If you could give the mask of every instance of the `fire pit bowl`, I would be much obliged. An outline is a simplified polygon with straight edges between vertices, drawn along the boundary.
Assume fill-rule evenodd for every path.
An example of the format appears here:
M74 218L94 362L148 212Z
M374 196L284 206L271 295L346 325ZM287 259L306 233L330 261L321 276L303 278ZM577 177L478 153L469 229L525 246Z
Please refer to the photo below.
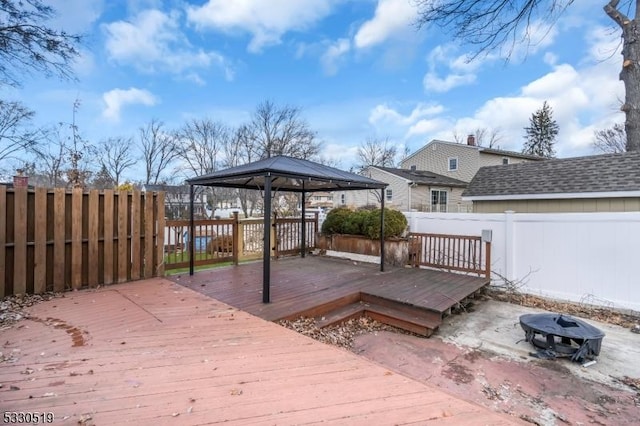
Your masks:
M525 340L540 350L532 355L541 358L570 357L572 361L581 362L587 359L594 359L600 352L602 340L605 335L601 330L583 321L567 315L551 313L544 313L540 314L527 314L520 316L519 321L525 333Z

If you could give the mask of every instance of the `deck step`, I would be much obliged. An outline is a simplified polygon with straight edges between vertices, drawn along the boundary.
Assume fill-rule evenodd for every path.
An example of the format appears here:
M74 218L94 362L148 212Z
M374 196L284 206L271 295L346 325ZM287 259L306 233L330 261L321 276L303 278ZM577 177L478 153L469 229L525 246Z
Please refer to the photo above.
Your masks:
M364 305L359 301L358 301L333 310L320 317L316 318L316 326L320 328L328 327L353 318L358 318L364 314Z
M362 301L349 304L336 309L316 319L316 325L320 328L326 327L364 315L379 322L396 327L424 336L429 337L441 324L441 320L435 320L427 313L419 309L415 309L411 312L407 309L399 309L370 302L364 302Z
M431 320L434 323L440 324L443 317L443 313L421 306L416 306L397 300L393 300L380 296L364 292L361 292L361 300L366 303L370 303L370 304L389 308L412 315L416 314L416 312L420 313L420 317Z
M414 313L409 313L392 307L382 306L377 304L366 302L362 302L365 306L365 315L380 322L427 337L431 336L436 329L440 326L442 320L435 320L423 311L417 308Z

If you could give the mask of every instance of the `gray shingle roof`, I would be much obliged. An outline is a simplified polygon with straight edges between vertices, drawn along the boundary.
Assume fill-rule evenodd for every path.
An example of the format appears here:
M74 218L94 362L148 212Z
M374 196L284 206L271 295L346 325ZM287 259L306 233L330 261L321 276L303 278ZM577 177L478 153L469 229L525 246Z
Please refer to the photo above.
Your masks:
M464 188L468 185L467 182L441 175L428 171L403 169L374 166L378 169L382 170L408 180L420 185L441 186L456 187L460 187Z
M640 151L631 153L599 155L560 159L551 159L546 161L483 167L479 170L463 193L464 197L497 196L547 194L636 191L640 191Z

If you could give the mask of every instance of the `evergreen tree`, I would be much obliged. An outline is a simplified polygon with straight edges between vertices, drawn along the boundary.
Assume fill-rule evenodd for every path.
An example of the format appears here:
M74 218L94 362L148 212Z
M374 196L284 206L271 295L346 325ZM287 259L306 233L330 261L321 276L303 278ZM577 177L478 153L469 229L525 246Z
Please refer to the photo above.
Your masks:
M550 106L544 101L542 108L533 113L530 119L530 126L525 127L526 139L523 150L523 154L535 155L550 158L555 155L554 145L556 137L559 131L559 127L557 123L553 118L553 112Z

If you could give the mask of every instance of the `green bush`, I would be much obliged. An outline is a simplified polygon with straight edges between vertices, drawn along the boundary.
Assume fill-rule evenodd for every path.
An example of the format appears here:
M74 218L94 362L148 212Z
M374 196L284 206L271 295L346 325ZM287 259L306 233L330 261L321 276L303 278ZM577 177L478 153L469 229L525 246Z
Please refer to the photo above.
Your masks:
M385 215L384 219L385 223L384 234L385 238L401 237L404 233L408 224L405 216L399 211L385 208ZM380 235L380 209L370 211L367 220L364 225L364 235L372 239L377 239Z
M344 234L364 235L365 226L364 226L368 219L370 212L366 210L359 210L351 213L346 218L343 224L342 228Z
M372 239L378 239L380 234L380 209L365 209L356 211L352 211L347 208L337 208L330 211L327 215L323 223L321 231L324 235L337 234L343 234L362 235ZM407 221L405 216L399 211L385 208L385 238L401 237L404 233L407 227Z
M339 234L344 233L343 225L348 217L352 212L349 208L336 208L329 211L322 225L321 232L328 235L331 234Z

